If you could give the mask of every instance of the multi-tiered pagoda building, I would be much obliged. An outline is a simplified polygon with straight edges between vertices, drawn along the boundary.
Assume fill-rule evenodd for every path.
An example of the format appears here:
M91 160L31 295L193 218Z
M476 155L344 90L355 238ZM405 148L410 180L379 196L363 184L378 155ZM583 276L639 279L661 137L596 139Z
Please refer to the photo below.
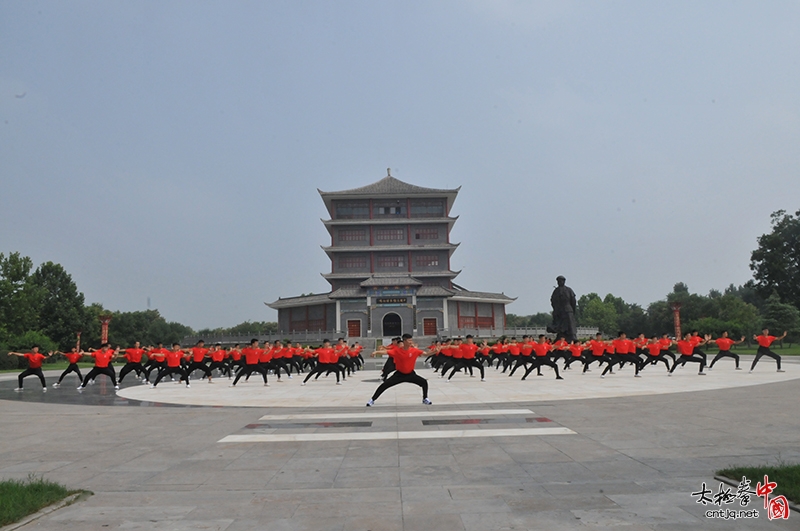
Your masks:
M431 189L408 184L388 175L375 183L359 188L335 192L319 192L331 217L323 222L331 236L331 245L323 248L331 260L331 271L322 275L332 285L329 293L279 299L267 305L278 310L278 324L281 332L293 332L327 330L353 337L390 337L408 333L427 336L448 335L455 329L482 329L505 328L505 305L515 300L503 294L468 291L452 282L459 273L450 269L450 258L458 245L450 242L449 234L457 218L449 215L459 189Z

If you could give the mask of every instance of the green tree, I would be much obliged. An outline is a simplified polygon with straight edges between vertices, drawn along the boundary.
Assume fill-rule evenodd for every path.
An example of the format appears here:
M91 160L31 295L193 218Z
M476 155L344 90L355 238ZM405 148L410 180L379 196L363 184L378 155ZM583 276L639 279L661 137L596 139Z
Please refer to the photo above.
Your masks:
M36 330L39 323L39 311L43 297L42 289L32 282L30 273L33 268L33 263L29 257L23 257L16 251L6 256L0 252L0 342L5 342L30 330Z
M88 316L85 310L84 295L78 291L77 287L72 278L61 265L50 262L46 262L38 267L31 277L31 282L41 290L41 296L37 328L58 344L60 349L68 349L75 345L76 333L88 327Z
M789 334L790 340L797 340L800 333L800 311L791 304L782 303L778 293L774 293L766 299L763 309L763 327L768 328L773 335L780 335L786 330Z
M793 215L787 213L782 209L771 214L772 233L762 235L758 239L758 248L751 253L750 269L754 272L755 287L762 297L769 297L774 292L778 294L781 300L791 304L796 308L800 308L800 209Z
M603 333L608 335L615 334L619 329L619 317L615 303L615 299L611 294L607 295L605 299L601 299L597 293L589 293L580 297L578 301L578 315L576 316L579 326L596 327Z

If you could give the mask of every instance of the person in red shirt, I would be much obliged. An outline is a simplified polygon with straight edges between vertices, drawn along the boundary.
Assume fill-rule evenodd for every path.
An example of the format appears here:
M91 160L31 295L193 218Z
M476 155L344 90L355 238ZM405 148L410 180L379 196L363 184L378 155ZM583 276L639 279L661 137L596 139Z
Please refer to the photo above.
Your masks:
M244 363L239 342L231 348L229 353L230 355L228 362L229 366L229 376L236 372L242 367Z
M219 371L220 376L224 376L227 374L230 379L230 372L227 362L226 364L227 351L221 347L221 343L216 343L213 348L208 354L211 360L209 367L208 365L209 370L212 374L215 369ZM212 381L211 377L209 377L210 384Z
M363 368L364 359L361 353L363 349L363 347L359 342L355 342L351 349L350 348L351 353L355 353L358 360L358 367L359 369Z
M669 372L670 377L678 365L682 366L687 362L695 362L700 364L700 368L699 375L704 375L705 362L702 357L694 353L694 351L699 345L706 344L702 339L699 343L693 340L691 333L687 333L682 340L677 342L677 347L680 357Z
M329 375L332 371L336 373L337 385L341 385L340 376L341 368L338 363L338 355L334 349L330 346L330 340L324 339L321 347L314 349L318 361L315 367L309 371L301 385L305 385L312 376L316 374L316 380L324 372Z
M539 342L533 345L533 350L534 354L532 362L520 380L525 380L530 373L535 369L539 370L542 365L550 366L555 372L557 381L564 379L560 376L558 366L548 355L552 348L552 344L548 343L545 336L542 333L539 337Z
M468 368L471 377L473 376L472 369L476 368L480 371L481 377L481 381L485 383L485 374L483 365L476 360L476 354L479 348L477 344L474 343L474 339L472 335L467 335L464 342L460 343L459 348L461 356L457 365L453 367L453 369L447 381L449 382L457 371L461 369L467 370Z
M502 363L504 366L509 355L508 352L508 347L505 338L501 338L497 340L491 348L492 352L492 359L490 362L490 366L496 360L497 362L496 369L497 371Z
M766 356L770 357L776 360L777 364L777 372L785 372L781 368L781 356L773 352L769 348L774 341L779 341L783 339L787 336L787 330L779 337L769 335L769 329L765 328L762 331L762 335L758 336L754 335L754 339L758 342L759 346L757 352L750 369L751 374L761 357Z
M585 360L583 352L586 348L580 341L576 339L569 346L570 356L565 362L564 370L570 370L571 363L577 362L582 365Z
M57 382L53 384L53 388L59 388L65 376L72 372L76 373L79 379L79 382L82 381L83 377L77 364L80 359L85 353L82 351L78 351L77 347L73 347L69 353L59 353L66 358L69 364L66 370L62 373Z
M15 389L16 392L23 392L23 378L30 376L37 376L41 383L43 392L47 391L45 378L41 369L42 363L45 359L53 355L51 351L46 356L39 352L39 345L33 345L30 352L26 353L10 352L7 355L21 357L27 359L28 363L28 369L24 370L18 377L18 388Z
M553 349L551 350L550 357L556 363L559 359L563 359L565 362L565 369L566 367L566 363L571 356L571 352L569 349L571 343L566 341L565 337L563 335L559 335L557 339L553 345Z
M80 392L85 388L89 381L94 381L98 375L103 374L110 378L114 386L115 390L119 389L114 368L111 363L118 353L119 349L110 350L110 343L104 343L99 350L91 350L89 355L95 360L95 365L86 376L81 385L77 388Z
M464 368L463 359L463 352L461 348L462 342L461 337L453 339L451 344L448 345L448 347L450 354L441 366L440 374L440 378L445 378L447 371L452 369L457 370Z
M692 330L690 341L694 344L693 353L698 356L702 357L703 361L707 364L707 354L698 347L706 344L710 340L710 336L704 338L699 335L699 330Z
M180 381L186 381L186 388L190 388L189 377L189 372L183 367L182 362L186 352L181 348L180 343L174 342L171 350L159 355L164 357L165 363L165 367L160 370L154 382L149 388L154 389L165 376L176 374L180 375Z
M671 358L674 365L676 361L676 357L674 353L668 349L675 343L672 339L668 337L668 334L664 333L659 340L659 344L661 345L662 354Z
M189 351L191 354L191 360L187 369L187 374L190 375L196 370L202 370L204 374L204 377L208 378L209 383L211 383L212 375L210 370L206 363L206 358L210 350L204 347L204 340L200 339L194 347L190 348Z
M632 341L628 339L625 332L621 331L618 334L618 338L612 341L614 352L612 356L616 363L619 363L620 370L626 362L632 363L635 367L635 377L639 377L640 365L635 345ZM609 363L603 373L601 374L601 378L604 378L607 372L611 372L614 363Z
M349 348L344 338L338 338L337 344L334 348L338 359L337 361L344 375L350 375L355 371L355 367L349 355Z
M162 369L166 368L165 356L169 351L163 347L163 343L159 342L155 348L151 347L145 352L149 360L144 364L145 374L145 378L143 383L148 383L153 369L158 374Z
M650 341L650 342L645 345L645 349L647 353L646 359L641 364L642 369L648 365L655 365L661 360L665 365L668 372L670 368L667 358L667 354L660 340L654 335Z
M590 371L589 366L591 363L596 362L600 365L604 363L612 363L611 359L606 356L606 343L602 337L602 333L598 332L593 340L590 340L587 344L591 355L585 356L584 363L584 367L582 374Z
M256 372L262 375L263 381L265 386L269 386L268 382L266 365L260 363L261 357L266 349L260 349L258 345L259 343L258 339L254 338L251 341L249 346L242 349L240 354L244 357L245 363L238 372L233 382L229 387L234 387L243 376L249 377L252 373Z
M524 335L522 338L522 342L520 345L520 354L510 372L509 377L513 376L517 369L524 366L526 371L533 359L532 355L534 343L528 335Z
M740 341L735 341L729 338L727 331L723 331L722 336L718 338L714 341L719 349L719 351L712 361L708 366L708 370L712 370L715 363L720 359L724 357L730 357L735 359L735 370L741 370L739 364L740 360L738 354L733 354L730 350L732 345L740 344L745 341L745 336L741 336Z
M403 334L402 339L402 345L396 348L389 354L394 359L396 370L391 376L378 387L373 395L366 404L367 407L371 407L383 392L392 387L404 383L412 383L421 387L423 396L422 403L426 405L432 405L432 403L428 398L428 383L426 379L416 374L414 370L417 358L425 353L416 347L410 334Z
M127 362L120 371L119 376L119 384L121 385L125 376L132 371L135 371L137 377L146 380L143 376L145 372L144 368L141 363L141 360L144 353L144 350L140 348L140 342L134 342L134 347L125 350L123 356L126 358Z
M382 345L369 356L373 357L377 354L386 354L388 358L382 369L381 378L384 382L388 378L389 374L395 371L395 363L391 353L394 349L398 348L400 344L401 338L397 337L391 339L391 344L386 347Z

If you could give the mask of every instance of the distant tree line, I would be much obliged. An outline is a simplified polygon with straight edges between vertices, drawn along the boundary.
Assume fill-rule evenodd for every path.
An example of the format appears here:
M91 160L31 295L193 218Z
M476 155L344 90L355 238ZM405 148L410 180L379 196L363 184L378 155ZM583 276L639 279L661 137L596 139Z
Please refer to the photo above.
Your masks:
M596 293L585 294L578 299L577 316L578 326L596 327L606 334L616 334L619 330L631 334L644 333L648 335L672 333L674 329L671 303L681 302L681 322L683 331L697 330L703 333L717 335L726 330L733 336L745 335L750 339L754 333L767 326L776 336L788 330L790 341L800 341L800 210L793 215L780 210L772 214L772 232L758 237L758 248L752 252L750 266L755 278L740 286L729 285L724 291L712 290L706 295L691 293L687 285L679 281L664 299L651 303L645 308L609 294L602 297ZM539 313L529 316L507 315L507 327L545 326L551 322L551 313Z
M34 269L32 260L17 253L0 254L0 369L17 368L20 358L5 356L8 351L26 351L35 343L44 351L57 350L66 351L76 345L77 332L81 331L81 348L99 348L101 334L100 315L112 315L109 330L109 343L127 347L138 341L145 345L154 345L159 342L169 344L195 332L190 326L168 321L156 310L126 312L110 311L97 303L87 305L83 294L78 289L70 274L59 264L47 262ZM202 330L203 334L229 333L234 334L248 334L277 329L277 323L247 321L228 329Z

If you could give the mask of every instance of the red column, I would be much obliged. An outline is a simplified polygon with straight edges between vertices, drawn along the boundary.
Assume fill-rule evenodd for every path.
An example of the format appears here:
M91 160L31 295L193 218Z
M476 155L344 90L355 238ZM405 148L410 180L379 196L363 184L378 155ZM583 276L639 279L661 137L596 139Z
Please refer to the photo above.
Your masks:
M101 315L99 318L101 325L101 344L108 343L108 333L109 323L112 317L111 315Z
M671 308L673 312L675 336L678 341L682 338L681 330L680 313L681 303L677 302L671 303Z

